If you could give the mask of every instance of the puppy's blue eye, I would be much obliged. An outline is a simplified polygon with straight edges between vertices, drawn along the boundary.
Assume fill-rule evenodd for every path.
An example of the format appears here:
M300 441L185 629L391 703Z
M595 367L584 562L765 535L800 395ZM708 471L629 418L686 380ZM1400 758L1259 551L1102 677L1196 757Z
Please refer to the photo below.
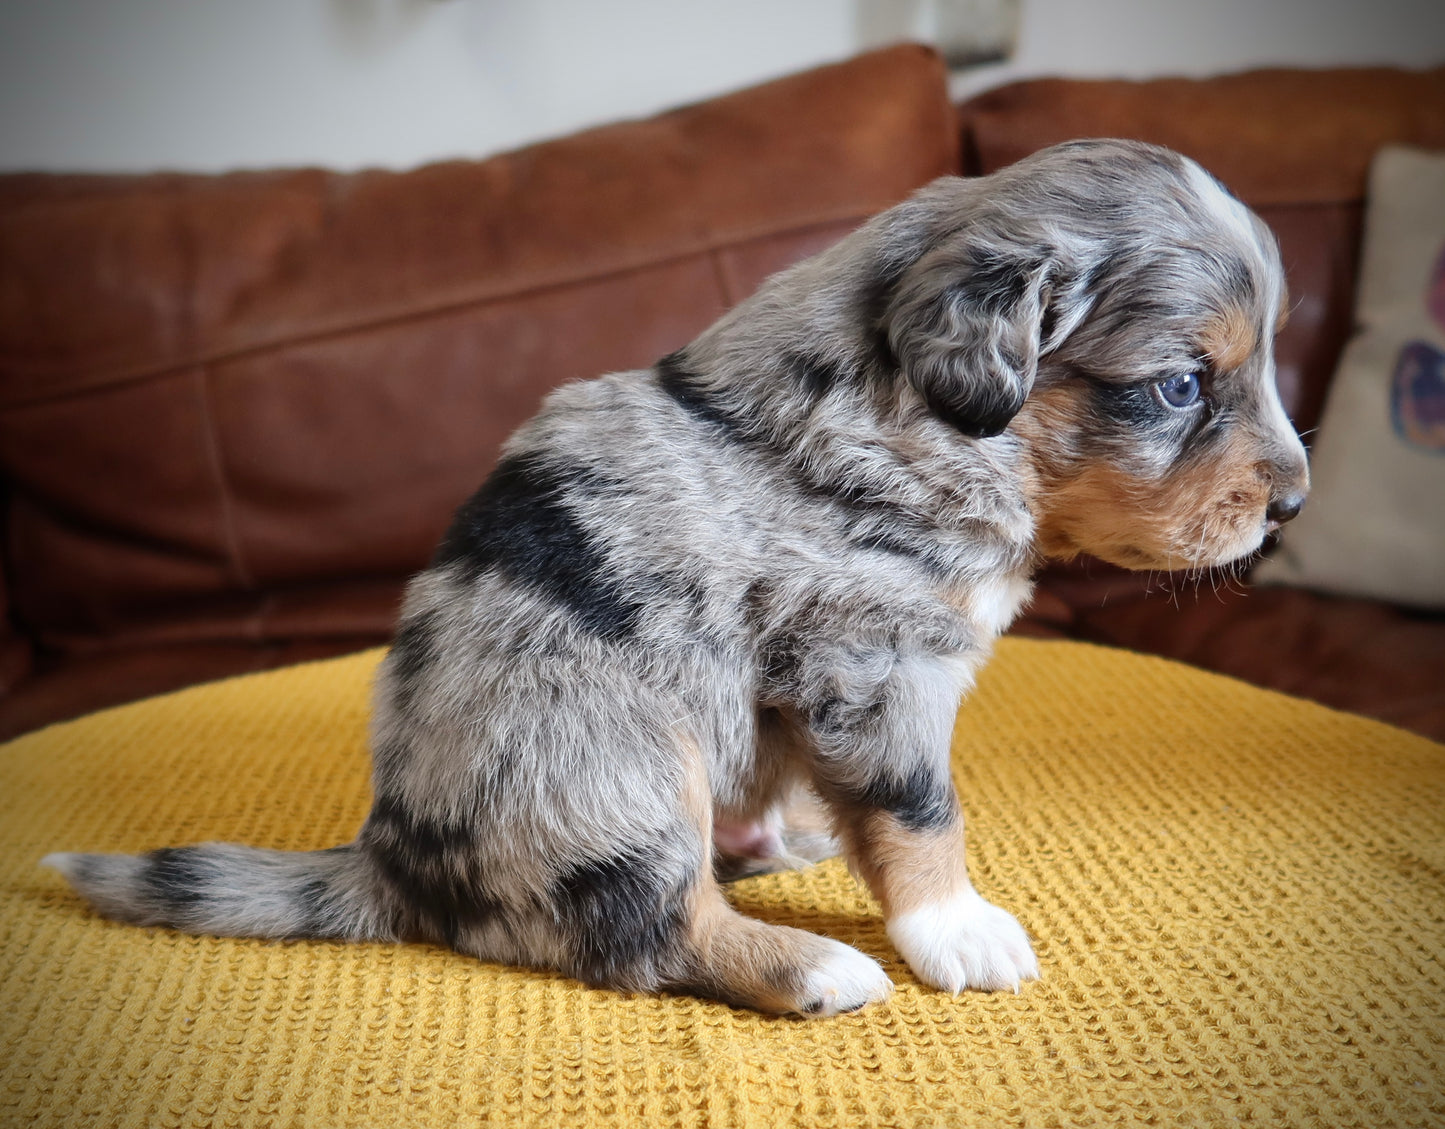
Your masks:
M1195 403L1201 395L1201 383L1197 373L1189 373L1172 377L1158 382L1157 387L1165 403L1174 408L1185 408Z

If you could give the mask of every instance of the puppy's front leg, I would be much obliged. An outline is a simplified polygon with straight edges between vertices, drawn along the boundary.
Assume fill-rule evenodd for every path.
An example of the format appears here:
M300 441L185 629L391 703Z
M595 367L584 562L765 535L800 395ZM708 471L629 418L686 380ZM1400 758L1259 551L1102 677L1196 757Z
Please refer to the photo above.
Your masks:
M1021 981L1038 978L1039 970L1026 933L1012 915L982 898L971 885L964 864L964 843L961 816L956 816L952 825L934 830L912 828L894 812L882 810L859 814L850 833L850 858L884 906L889 939L924 983L955 993L967 988L1018 990Z
M817 786L832 808L850 864L883 905L889 938L920 980L954 994L966 988L1017 990L1022 980L1038 978L1039 970L1026 933L1012 915L984 900L973 888L966 870L963 819L949 769L949 742L961 684L955 664L936 658L896 658L887 677L862 703L822 702L810 714L817 747Z

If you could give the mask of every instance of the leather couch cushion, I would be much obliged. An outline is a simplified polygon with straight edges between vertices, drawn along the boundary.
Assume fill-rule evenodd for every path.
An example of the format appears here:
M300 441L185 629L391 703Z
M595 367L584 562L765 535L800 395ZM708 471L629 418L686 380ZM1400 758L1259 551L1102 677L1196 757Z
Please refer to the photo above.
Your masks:
M424 563L454 508L486 475L500 443L561 381L647 364L689 339L771 272L821 247L931 178L957 169L957 126L938 57L921 47L899 47L643 121L612 126L483 161L454 161L403 173L302 170L207 176L8 176L0 182L0 465L9 487L8 545L13 616L51 658L139 645L289 638L336 581L378 581L379 605L331 618L316 630L370 640L389 623L400 579Z

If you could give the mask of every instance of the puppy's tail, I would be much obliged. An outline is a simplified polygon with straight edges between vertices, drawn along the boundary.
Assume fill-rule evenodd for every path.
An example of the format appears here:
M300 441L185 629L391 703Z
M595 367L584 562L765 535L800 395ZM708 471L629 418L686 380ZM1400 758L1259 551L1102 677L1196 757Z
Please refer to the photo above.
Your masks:
M63 853L50 855L40 861L64 874L74 888L105 916L140 925L163 925L186 931L224 936L329 938L351 940L393 940L395 933L372 861L354 845L303 853L284 852L224 843L208 843L189 847L160 849L141 856Z

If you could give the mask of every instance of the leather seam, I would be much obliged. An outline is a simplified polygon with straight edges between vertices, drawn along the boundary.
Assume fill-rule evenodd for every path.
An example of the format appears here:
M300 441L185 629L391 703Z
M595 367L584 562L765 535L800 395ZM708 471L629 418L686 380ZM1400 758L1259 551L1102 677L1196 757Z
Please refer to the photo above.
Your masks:
M190 358L158 368L73 385L63 391L0 402L0 414L145 383L152 380L165 378L195 367L207 368L379 329L391 328L572 288L615 279L700 258L765 240L797 236L847 223L860 224L874 212L852 213L740 239L735 239L572 278L535 284L501 293L483 295L296 334L292 336Z
M734 289L728 276L728 272L722 258L722 250L714 248L708 252L708 256L723 309L729 309L735 304Z
M195 382L196 394L201 416L201 435L215 490L221 528L233 580L245 591L254 591L256 587L243 553L235 516L234 501L221 449L209 385L209 365L197 366Z

